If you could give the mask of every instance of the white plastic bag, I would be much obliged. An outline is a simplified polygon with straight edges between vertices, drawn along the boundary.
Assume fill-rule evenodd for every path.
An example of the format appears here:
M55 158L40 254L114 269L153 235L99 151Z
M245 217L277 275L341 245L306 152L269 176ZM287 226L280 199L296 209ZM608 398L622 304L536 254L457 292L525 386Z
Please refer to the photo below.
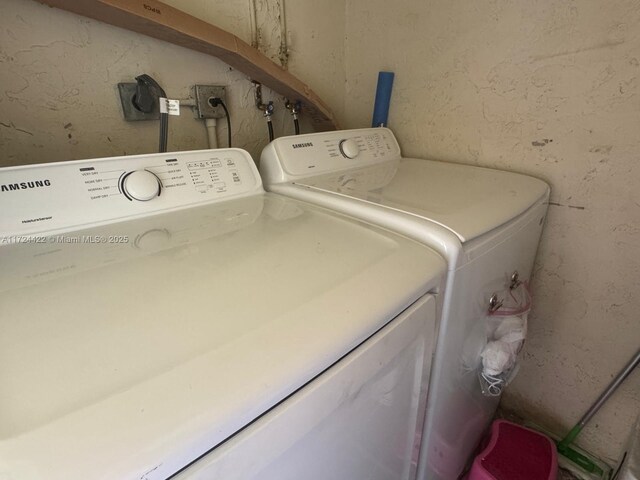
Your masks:
M527 328L527 319L531 306L531 298L526 281L502 292L503 299L497 308L489 310L487 314L487 342L481 354L482 364L480 368L479 377L483 393L489 396L499 396L504 388L513 378L518 371L517 358L526 338Z

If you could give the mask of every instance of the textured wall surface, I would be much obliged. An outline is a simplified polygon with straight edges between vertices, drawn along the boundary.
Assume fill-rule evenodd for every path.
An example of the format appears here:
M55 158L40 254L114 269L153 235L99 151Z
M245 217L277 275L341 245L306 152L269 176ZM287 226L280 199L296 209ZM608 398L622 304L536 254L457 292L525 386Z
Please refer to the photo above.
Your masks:
M548 181L552 188L551 205L537 261L534 281L535 307L522 368L503 401L504 406L562 432L575 421L640 345L640 60L640 2L627 0L602 1L410 0L399 4L380 0L349 0L347 19L347 90L345 111L349 128L370 125L377 70L390 69L396 73L389 123L398 135L404 154L501 168L530 174ZM580 442L601 455L615 457L640 407L640 372L636 372L586 430Z
M167 0L166 3L231 32L249 43L257 42L259 50L280 65L280 49L282 42L282 28L280 20L281 6L285 4L288 56L288 70L310 86L332 110L339 122L343 119L345 72L344 54L345 46L345 0L324 0L321 9L317 9L317 4L308 0L290 0L285 3L281 0ZM256 26L254 33L249 20L251 4L255 4ZM292 134L289 122L285 121L283 134ZM279 101L277 94L267 99Z
M268 138L266 125L261 113L254 106L253 88L248 78L215 58L27 0L3 0L0 6L0 166L126 154L157 152L158 122L124 122L116 83L133 81L134 76L145 72L157 79L171 98L187 98L193 84L227 85L228 103L233 122L234 146L245 148L257 159ZM328 101L337 105L336 114L340 116L344 89L343 50L344 23L332 24L329 11L311 14L312 2L305 0L292 5L290 27L290 70L304 81L330 97ZM234 33L250 43L252 33L248 0L206 2L197 0L169 2ZM180 117L170 117L169 151L207 148L205 128L202 121L195 120L189 108L183 108ZM278 2L257 0L256 30L260 33L260 49L277 63L281 29ZM264 99L276 102L274 121L276 135L293 134L292 122L279 96L264 88ZM219 146L226 146L226 126L223 119L218 130ZM336 56L335 67L325 69L329 56ZM330 26L332 35L322 29ZM303 130L311 128L303 122ZM322 59L313 63L312 57ZM314 28L308 28L313 19Z
M640 2L628 0L599 1L409 0L398 3L375 0L329 0L323 2L287 1L289 68L327 101L343 125L357 127L369 125L377 71L389 68L397 73L389 120L406 154L509 169L538 176L552 184L552 199L534 276L535 307L522 369L504 400L504 405L559 431L573 423L637 347L640 340L640 167ZM0 4L0 166L156 151L158 126L156 122L128 123L122 120L116 84L144 72L158 78L171 98L186 97L193 83L228 84L235 143L257 156L267 139L263 118L253 107L253 91L246 77L214 58L41 5L27 0L3 0ZM249 0L169 0L174 5L230 31L249 42L255 34L260 49L276 62L280 60L281 27L277 0L256 0L256 26L251 28ZM640 374L636 373L587 429L581 442L601 455L614 457L639 408ZM188 113L170 119L170 150L206 148L205 128ZM266 90L265 97L280 106L275 119L276 134L291 134L291 124L278 96ZM219 136L223 145L226 131L221 126Z
M302 2L298 0L289 0L286 4L287 24L291 39L290 46L291 55L288 69L306 81L312 88L330 107L336 116L340 125L344 124L345 86L346 77L345 68L345 0L322 0L320 9L318 2Z

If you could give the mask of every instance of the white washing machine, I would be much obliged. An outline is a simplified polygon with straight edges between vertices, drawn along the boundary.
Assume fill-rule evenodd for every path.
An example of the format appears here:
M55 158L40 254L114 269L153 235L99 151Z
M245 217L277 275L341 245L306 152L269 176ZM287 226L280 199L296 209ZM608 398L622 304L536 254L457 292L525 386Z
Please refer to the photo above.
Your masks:
M87 160L0 169L0 332L0 479L13 480L301 479L414 479L425 404L445 263L438 254L414 241L325 209L264 192L257 169L246 151L228 149Z
M447 259L448 273L443 311L431 380L426 427L423 438L419 477L423 480L452 480L459 476L495 411L500 397L483 393L480 382L481 353L489 338L488 310L498 306L511 285L514 273L518 278L514 285L529 278L547 208L549 188L543 181L524 175L478 167L402 157L398 143L389 128L349 130L279 138L267 146L262 153L260 171L267 190L304 200L361 218L413 238L435 249ZM494 303L491 308L488 301L495 293Z

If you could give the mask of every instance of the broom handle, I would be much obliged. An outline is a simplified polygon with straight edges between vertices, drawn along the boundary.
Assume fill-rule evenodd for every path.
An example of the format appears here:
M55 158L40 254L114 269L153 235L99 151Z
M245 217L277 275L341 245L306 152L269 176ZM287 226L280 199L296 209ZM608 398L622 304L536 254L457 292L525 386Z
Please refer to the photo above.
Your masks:
M569 433L561 442L562 444L567 445L571 443L584 427L599 410L608 399L640 363L640 349L639 349L629 363L623 368L599 397L596 401L583 416L577 424L572 429Z

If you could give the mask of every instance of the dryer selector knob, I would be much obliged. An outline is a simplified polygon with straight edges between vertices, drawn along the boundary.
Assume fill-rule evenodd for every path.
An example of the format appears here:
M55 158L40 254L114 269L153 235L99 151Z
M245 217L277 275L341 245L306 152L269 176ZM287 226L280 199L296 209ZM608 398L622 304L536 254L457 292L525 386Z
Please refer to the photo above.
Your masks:
M351 139L344 139L339 142L339 149L341 154L345 157L351 159L355 158L359 155L360 151L358 146L355 140Z
M149 171L145 170L138 170L130 173L125 176L122 185L122 189L124 194L132 199L140 201L148 201L160 195L161 187L160 181L156 175Z

